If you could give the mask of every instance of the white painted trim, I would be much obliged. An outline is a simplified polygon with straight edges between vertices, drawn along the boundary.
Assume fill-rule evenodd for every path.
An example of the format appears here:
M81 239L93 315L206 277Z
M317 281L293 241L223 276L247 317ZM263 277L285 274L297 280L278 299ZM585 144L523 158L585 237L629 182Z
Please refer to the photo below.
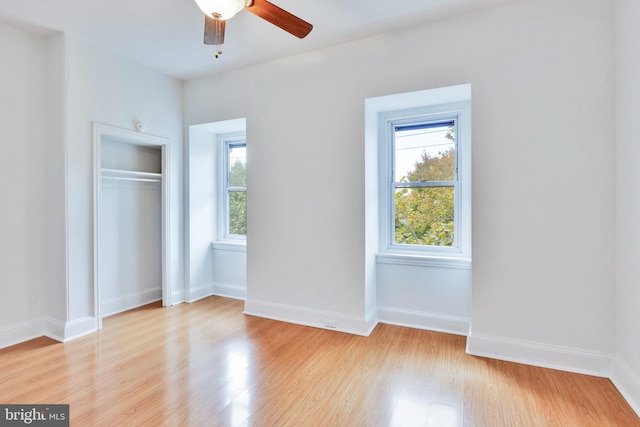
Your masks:
M97 323L95 317L87 317L71 322L66 323L48 316L43 316L35 319L0 328L0 348L4 348L25 342L34 339L45 336L60 342L65 342L75 338L95 332L97 329Z
M185 295L185 290L181 289L177 290L173 290L171 294L171 297L172 305L175 305L180 304L186 302Z
M246 286L214 282L213 285L213 295L235 299L246 300Z
M464 258L440 257L413 255L394 253L380 253L376 255L376 263L380 264L403 265L425 267L446 268L471 270L472 266L472 262L471 259Z
M71 340L96 332L98 329L98 319L92 316L88 316L66 323L65 325L64 338L64 342Z
M240 252L246 252L246 241L239 242L221 241L211 242L212 249L217 250L231 251Z
M244 314L313 327L334 330L364 336L369 336L377 324L377 319L374 312L368 313L367 318L355 316L346 315L339 313L296 306L246 299ZM324 323L328 321L333 321L336 327L326 327Z
M41 317L32 320L20 322L18 323L0 328L0 348L3 348L11 346L33 339L43 336L45 329L45 317Z
M385 323L400 326L427 330L465 336L469 335L470 319L461 317L430 313L420 312L389 307L378 307L378 318L380 323Z
M588 351L568 347L551 345L500 337L481 335L471 333L467 339L467 345L466 350L467 354L535 366L607 378L610 376L613 354Z
M217 163L216 168L217 175L216 202L217 210L216 237L217 241L222 243L227 242L231 243L246 244L246 236L235 236L226 234L229 230L228 199L227 176L229 171L228 154L229 144L243 142L247 147L246 136L246 121L244 126L232 132L222 133L216 134Z
M188 289L186 292L186 302L192 303L201 299L211 296L213 293L214 286L212 282L207 284L203 285L193 288Z
M60 342L64 342L65 340L64 336L65 332L65 322L50 317L46 317L44 327L45 325L45 330L44 335L50 338Z
M379 320L377 307L374 306L368 313L366 313L365 321L367 326L367 330L368 332L366 336L370 335L377 326L379 324Z
M119 313L157 301L162 300L162 290L161 286L156 288L119 297L104 301L102 300L101 313L104 317Z
M613 359L612 371L610 379L615 386L639 417L640 415L640 374L635 372L625 363L618 357Z

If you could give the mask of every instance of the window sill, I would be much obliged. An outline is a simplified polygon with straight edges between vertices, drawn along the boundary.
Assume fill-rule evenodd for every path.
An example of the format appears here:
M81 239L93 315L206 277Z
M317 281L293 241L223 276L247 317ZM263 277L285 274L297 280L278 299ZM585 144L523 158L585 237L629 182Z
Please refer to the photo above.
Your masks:
M240 242L216 241L218 242L212 242L211 245L212 249L217 250L233 251L240 252L246 252L246 242Z
M471 270L472 262L470 258L445 257L401 254L380 253L376 255L376 263L379 264L405 265L414 266L458 269Z

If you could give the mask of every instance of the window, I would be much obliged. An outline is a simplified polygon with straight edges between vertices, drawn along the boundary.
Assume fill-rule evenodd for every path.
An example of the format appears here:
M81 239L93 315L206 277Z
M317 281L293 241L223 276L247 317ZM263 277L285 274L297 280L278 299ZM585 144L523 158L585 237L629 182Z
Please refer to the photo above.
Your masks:
M450 265L458 267L471 259L471 174L470 139L470 89L468 85L458 87L437 89L372 99L368 105L377 118L379 210L379 233L378 262L403 262L397 260L405 256L407 262L416 263L416 257L430 258L429 263L458 259ZM453 99L447 97L453 93Z
M456 119L429 121L427 116L421 120L411 119L406 122L402 120L389 122L390 127L389 132L392 163L391 168L392 172L389 199L393 217L393 225L390 229L392 245L408 245L456 247L456 195L458 186L457 161Z
M221 154L222 163L221 168L223 175L221 182L222 186L221 192L223 197L222 206L222 215L220 215L222 222L222 229L220 234L224 240L245 240L247 233L247 198L246 175L246 140L244 135L223 135L221 138L222 156Z

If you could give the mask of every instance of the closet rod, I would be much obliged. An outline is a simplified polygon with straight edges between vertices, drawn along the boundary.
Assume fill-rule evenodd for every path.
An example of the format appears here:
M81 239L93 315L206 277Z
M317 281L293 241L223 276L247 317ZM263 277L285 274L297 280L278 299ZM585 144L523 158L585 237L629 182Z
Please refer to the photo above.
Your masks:
M104 179L115 180L126 181L147 182L153 182L160 183L163 181L159 178L140 178L128 177L108 176L103 176L100 178Z

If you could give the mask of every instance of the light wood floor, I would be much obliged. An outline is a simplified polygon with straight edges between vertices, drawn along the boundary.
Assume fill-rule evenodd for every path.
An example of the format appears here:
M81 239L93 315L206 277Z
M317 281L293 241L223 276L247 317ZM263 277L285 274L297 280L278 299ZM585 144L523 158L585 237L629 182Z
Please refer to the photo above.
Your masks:
M155 304L105 319L101 332L63 344L41 338L0 351L0 403L69 403L72 426L353 426L525 426L640 426L640 421L609 380L469 356L465 354L465 337L380 324L367 338L242 315L243 302L213 296L193 304L184 304L164 309Z

